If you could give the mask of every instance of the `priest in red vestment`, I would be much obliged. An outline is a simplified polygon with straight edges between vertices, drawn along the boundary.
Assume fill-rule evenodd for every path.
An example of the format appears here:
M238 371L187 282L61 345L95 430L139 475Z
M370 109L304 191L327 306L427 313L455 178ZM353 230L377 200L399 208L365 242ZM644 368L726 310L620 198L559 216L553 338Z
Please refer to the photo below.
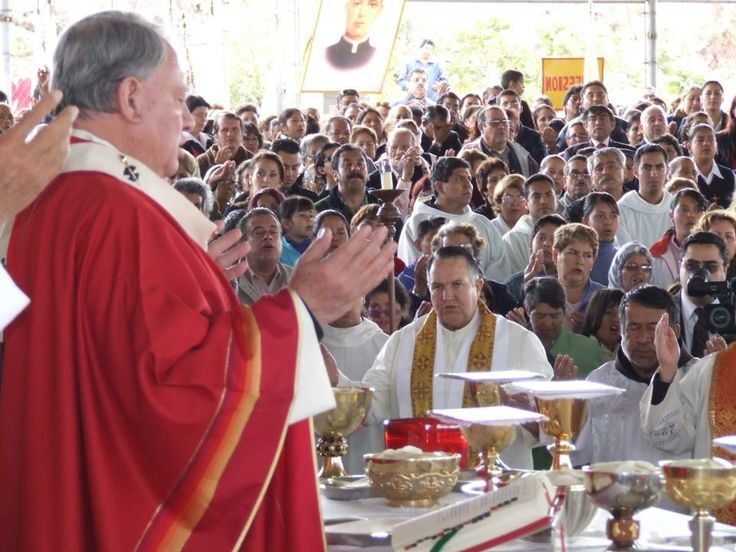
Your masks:
M53 85L64 93L63 105L76 105L80 110L66 168L14 221L7 253L7 271L32 302L8 327L0 397L0 539L7 550L319 550L325 547L317 495L310 415L331 406L331 393L319 352L314 323L330 322L390 270L394 249L383 231L363 231L324 260L330 233L317 240L296 267L290 288L249 308L240 306L223 272L206 253L210 223L168 189L160 177L174 173L179 133L192 122L184 102L186 91L174 51L156 27L134 14L104 12L85 18L65 31L54 55Z

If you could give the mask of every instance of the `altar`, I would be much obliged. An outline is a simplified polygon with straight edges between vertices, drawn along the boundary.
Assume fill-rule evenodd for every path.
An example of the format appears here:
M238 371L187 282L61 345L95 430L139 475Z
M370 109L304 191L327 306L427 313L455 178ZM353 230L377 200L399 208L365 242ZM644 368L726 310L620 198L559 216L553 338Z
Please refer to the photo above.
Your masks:
M364 550L373 552L391 550L390 529L402 521L427 512L432 509L410 508L397 508L388 506L382 498L368 498L349 501L328 499L322 496L322 507L329 551L335 552ZM641 536L638 541L638 546L641 551L674 552L692 551L688 526L689 516L654 507L642 511L635 517L641 521ZM567 541L567 550L594 552L604 552L610 543L605 534L605 523L610 514L599 508L589 527L579 535ZM716 523L713 535L714 546L710 552L736 551L736 527ZM525 540L518 540L492 549L505 552L549 552L553 545L536 543ZM440 500L440 506L451 504L469 497L459 492L452 492ZM453 550L449 546L443 550ZM559 546L553 550L563 550Z

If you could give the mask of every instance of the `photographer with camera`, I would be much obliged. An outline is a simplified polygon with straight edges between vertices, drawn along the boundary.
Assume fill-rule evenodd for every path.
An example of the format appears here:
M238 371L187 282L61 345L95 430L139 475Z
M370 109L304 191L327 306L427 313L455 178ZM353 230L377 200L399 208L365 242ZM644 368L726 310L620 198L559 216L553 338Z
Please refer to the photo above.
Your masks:
M682 245L682 258L680 266L680 281L682 288L675 297L680 303L680 322L684 344L694 357L701 357L725 347L725 341L715 339L712 334L734 333L729 330L727 320L724 326L723 316L733 318L733 308L715 308L721 303L720 296L728 295L728 284L726 284L726 265L728 257L725 242L718 236L709 232L697 232L685 239ZM717 319L718 324L712 323L714 309L720 315Z
M706 458L711 456L712 438L736 434L736 398L733 393L736 383L736 342L725 348L725 341L720 341L718 354L710 354L699 360L684 377L677 369L679 349L676 333L670 326L668 314L663 314L656 328L654 340L659 367L640 403L641 423L646 438L653 446L673 454L691 455L695 458ZM728 323L733 327L734 306L721 301L716 306L712 300L713 294L733 296L733 290L725 281L725 244L719 237L705 232L699 232L684 240L681 278L686 287L682 292L682 303L697 301L710 309L708 320L711 326L719 326L721 322ZM730 506L716 512L717 521L730 524L736 523L736 507ZM688 271L693 277L684 278Z

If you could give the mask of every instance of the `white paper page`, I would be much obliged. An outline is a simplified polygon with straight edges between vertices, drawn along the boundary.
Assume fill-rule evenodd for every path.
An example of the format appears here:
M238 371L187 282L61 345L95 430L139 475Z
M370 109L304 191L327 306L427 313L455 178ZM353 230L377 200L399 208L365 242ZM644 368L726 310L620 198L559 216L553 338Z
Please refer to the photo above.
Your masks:
M15 284L6 271L4 267L0 263L0 332L29 304L30 300Z

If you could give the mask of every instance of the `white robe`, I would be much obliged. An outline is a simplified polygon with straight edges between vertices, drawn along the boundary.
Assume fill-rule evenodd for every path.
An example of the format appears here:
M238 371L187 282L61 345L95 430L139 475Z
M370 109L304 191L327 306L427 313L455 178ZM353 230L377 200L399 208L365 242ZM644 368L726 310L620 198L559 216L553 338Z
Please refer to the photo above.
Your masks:
M530 215L523 215L511 230L503 236L503 243L507 259L511 269L512 274L524 271L530 259L533 228L534 224Z
M697 361L691 368L686 375L676 374L662 402L657 405L651 405L653 386L649 385L641 400L640 407L641 425L647 439L653 446L672 454L691 454L695 458L709 457L711 453L711 435L709 415L709 396L715 353Z
M655 242L659 240L672 225L669 214L669 208L672 195L664 190L662 200L657 204L651 204L642 199L636 191L630 191L623 195L618 202L620 212L619 219L619 227L616 237L618 243L622 245L631 241L638 241L648 248Z
M370 422L381 424L385 419L412 417L410 381L415 339L425 320L426 315L393 334L379 354L374 365L363 378L363 383L375 389ZM543 345L533 333L502 317L494 315L496 319L495 339L490 370L528 370L540 373L548 380L554 373L547 360ZM467 371L467 360L474 336L480 324L480 316L477 311L470 323L463 328L454 332L444 328L437 319L437 342L435 350L435 374ZM462 407L464 385L461 381L435 377L433 381L433 409ZM528 469L532 468L531 447L537 442L527 431L519 430L516 441L502 454L503 460L511 467Z
M340 372L350 380L359 382L373 364L378 354L389 338L376 323L364 318L359 325L348 328L338 328L327 325L323 327L324 336L321 342L333 356ZM366 425L347 437L348 445L348 454L343 459L344 466L350 474L361 474L364 470L363 454L371 452L379 452L385 449L382 426ZM351 382L341 379L341 385L350 385Z
M621 388L625 390L621 395L598 398L590 400L588 418L575 443L576 450L572 455L573 465L580 465L616 461L647 461L656 465L659 460L690 457L688 453L676 454L663 451L652 446L647 440L642 430L639 411L641 399L647 388L647 384L630 379L616 369L614 360L603 365L589 374L586 380Z
M420 255L419 250L415 247L414 242L417 238L418 225L423 220L439 217L460 223L469 223L473 225L485 242L478 259L481 267L486 277L503 283L512 273L509 268L501 242L502 236L496 227L484 216L474 212L467 206L461 214L451 214L437 209L425 203L416 203L412 214L405 224L399 239L397 256L409 266L416 261Z

